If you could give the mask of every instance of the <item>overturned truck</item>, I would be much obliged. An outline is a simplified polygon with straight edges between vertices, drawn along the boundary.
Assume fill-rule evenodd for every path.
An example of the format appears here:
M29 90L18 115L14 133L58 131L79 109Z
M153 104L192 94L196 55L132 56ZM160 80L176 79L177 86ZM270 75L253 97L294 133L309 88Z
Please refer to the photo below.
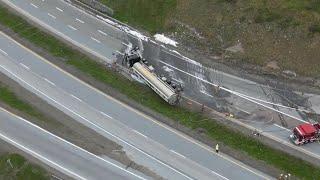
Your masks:
M175 86L177 85L172 86L172 84L165 79L161 78L154 73L154 70L152 66L148 66L147 62L143 59L142 59L138 49L136 48L130 51L130 52L125 54L124 57L124 63L131 68L132 68L133 72L142 79L143 79L146 84L163 99L171 105L174 105L178 103L180 96L179 94L182 89L182 88Z

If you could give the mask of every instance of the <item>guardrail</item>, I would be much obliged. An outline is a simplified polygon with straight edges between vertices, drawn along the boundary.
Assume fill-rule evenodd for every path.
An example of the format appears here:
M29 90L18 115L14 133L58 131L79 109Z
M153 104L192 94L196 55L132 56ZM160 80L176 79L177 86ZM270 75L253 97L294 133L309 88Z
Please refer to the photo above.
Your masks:
M114 10L110 8L96 0L70 0L71 2L76 3L82 6L87 6L104 14L106 14L110 16L113 16L114 14Z

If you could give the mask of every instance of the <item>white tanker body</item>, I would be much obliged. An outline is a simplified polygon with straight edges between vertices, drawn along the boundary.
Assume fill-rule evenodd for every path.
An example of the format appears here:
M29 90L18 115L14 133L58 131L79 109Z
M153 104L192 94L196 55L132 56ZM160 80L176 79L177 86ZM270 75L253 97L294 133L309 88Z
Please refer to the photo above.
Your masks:
M170 86L166 83L161 80L158 76L153 73L143 64L139 62L135 62L132 67L135 72L136 73L142 78L143 78L149 87L151 88L167 102L172 105L176 104L178 100L179 97L175 90Z

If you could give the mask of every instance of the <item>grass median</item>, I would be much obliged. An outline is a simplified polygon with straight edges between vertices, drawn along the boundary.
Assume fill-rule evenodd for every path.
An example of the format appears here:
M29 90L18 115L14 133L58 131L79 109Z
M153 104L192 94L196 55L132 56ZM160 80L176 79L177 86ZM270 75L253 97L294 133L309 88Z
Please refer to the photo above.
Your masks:
M13 180L46 180L50 179L48 174L45 171L45 170L38 166L31 164L22 156L18 154L3 154L5 155L0 155L0 179Z
M0 83L0 100L12 108L17 110L28 115L32 117L34 117L40 120L44 120L45 119L43 114L42 114L34 108L29 104L25 102L20 99L12 92L5 86Z
M257 141L238 132L236 132L223 125L217 123L213 120L207 120L201 114L190 112L185 109L177 107L173 107L169 105L162 100L149 89L137 83L128 80L116 73L107 70L102 66L79 52L74 50L57 39L29 24L21 18L8 11L5 7L0 7L0 23L5 26L11 29L25 39L47 51L57 58L65 60L67 64L71 65L88 75L91 76L97 80L107 84L136 102L148 107L153 110L166 116L192 129L200 128L205 130L207 136L215 140L217 140L258 160L261 160L285 172L287 172L304 179L317 179L320 175L320 168L311 165L311 164L282 152L275 150Z

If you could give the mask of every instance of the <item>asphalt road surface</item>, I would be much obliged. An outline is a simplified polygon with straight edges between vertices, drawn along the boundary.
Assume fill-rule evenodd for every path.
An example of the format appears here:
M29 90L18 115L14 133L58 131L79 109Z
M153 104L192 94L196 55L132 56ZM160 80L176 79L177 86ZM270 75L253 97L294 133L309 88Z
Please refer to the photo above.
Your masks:
M1 108L0 109L0 138L10 144L23 151L51 167L62 172L72 178L81 180L90 179L94 179L98 180L105 179L144 179L144 178L117 165L112 162L97 156L70 143L33 124L24 119L13 114Z
M0 38L0 45L2 54L0 66L0 70L12 78L24 87L37 95L83 124L95 130L99 133L123 146L126 153L138 163L149 168L165 178L176 179L234 179L241 177L248 179L269 179L270 177L222 154L214 154L210 148L185 136L122 104L83 83L71 76L24 48L20 46L11 39L2 34Z
M33 0L1 0L10 5L24 15L40 25L72 43L109 63L116 60L115 54L122 54L129 43L139 46L143 50L143 56L151 62L159 73L164 74L170 77L175 81L184 85L185 90L183 95L209 107L213 108L221 112L232 112L239 118L241 123L247 125L265 135L320 160L320 146L316 143L306 145L302 147L296 147L288 139L291 129L299 124L312 121L306 117L305 113L284 106L296 105L300 109L305 109L309 111L319 113L320 111L320 96L315 94L303 94L286 89L280 85L268 84L262 85L238 76L234 76L214 69L204 67L200 64L170 49L151 40L146 41L134 35L125 33L122 29L114 26L84 12L63 1ZM216 93L214 89L218 85L225 89L220 92ZM130 127L138 128L139 124L129 121ZM86 97L83 92L82 96Z

